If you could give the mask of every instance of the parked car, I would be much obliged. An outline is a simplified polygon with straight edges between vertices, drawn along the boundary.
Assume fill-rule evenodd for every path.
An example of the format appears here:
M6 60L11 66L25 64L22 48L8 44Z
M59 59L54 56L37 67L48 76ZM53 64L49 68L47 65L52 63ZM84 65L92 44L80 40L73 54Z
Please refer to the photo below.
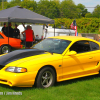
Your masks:
M10 52L12 48L13 48L17 49L22 48L21 41L20 39L14 38L9 37L9 40L8 38L8 37L7 37L2 33L0 31L0 54L6 53Z
M88 38L71 36L57 36L55 37L47 38L41 41L30 49L26 49L18 50L13 51L7 54L3 55L0 56L0 83L8 85L12 87L12 86L21 87L31 87L35 84L38 88L46 88L52 86L53 86L56 81L58 82L66 80L74 79L76 78L83 77L100 73L100 43L94 40Z

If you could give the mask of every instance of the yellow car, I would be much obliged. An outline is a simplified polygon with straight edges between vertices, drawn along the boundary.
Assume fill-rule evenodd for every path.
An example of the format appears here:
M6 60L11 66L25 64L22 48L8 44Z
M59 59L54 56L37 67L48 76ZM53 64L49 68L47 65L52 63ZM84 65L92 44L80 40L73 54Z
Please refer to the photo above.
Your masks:
M71 79L87 76L97 74L99 74L100 68L100 43L94 40L88 38L71 36L55 36L57 37L52 37L45 39L34 46L33 45L32 49L28 49L16 50L7 54L3 55L0 56L0 82L1 84L5 84L10 86L25 87L31 87L35 84L38 88L46 88L52 86L53 86L56 81L58 82Z

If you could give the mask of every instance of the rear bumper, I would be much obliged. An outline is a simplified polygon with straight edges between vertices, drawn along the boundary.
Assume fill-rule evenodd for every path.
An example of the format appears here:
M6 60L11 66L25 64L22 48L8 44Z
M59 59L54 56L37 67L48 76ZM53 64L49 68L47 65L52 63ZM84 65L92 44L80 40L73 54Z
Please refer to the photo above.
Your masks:
M8 85L12 87L12 86L21 87L32 87L34 85L36 74L36 72L32 73L34 72L19 73L15 73L3 71L0 71L0 83L3 84L4 84Z
M19 49L23 47L23 45L16 45L11 47L18 49Z

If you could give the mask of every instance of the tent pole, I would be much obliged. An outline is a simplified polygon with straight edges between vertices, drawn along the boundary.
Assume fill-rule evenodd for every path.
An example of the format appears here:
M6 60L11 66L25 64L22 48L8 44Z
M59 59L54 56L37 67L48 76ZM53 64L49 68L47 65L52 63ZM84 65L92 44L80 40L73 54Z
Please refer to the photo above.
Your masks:
M55 35L55 23L54 25L54 37Z
M8 46L9 44L9 20L8 22Z

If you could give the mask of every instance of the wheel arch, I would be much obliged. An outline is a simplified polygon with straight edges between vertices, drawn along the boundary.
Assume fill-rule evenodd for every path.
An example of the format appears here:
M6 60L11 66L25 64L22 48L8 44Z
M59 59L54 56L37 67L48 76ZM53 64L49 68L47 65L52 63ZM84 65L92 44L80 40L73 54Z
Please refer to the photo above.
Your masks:
M37 77L39 73L43 68L48 67L52 68L53 69L55 73L56 79L55 81L57 81L57 73L55 68L53 67L55 66L50 65L46 65L44 66L39 69L35 79L35 83L37 78Z
M12 47L10 44L2 44L0 47L1 47L5 45Z

